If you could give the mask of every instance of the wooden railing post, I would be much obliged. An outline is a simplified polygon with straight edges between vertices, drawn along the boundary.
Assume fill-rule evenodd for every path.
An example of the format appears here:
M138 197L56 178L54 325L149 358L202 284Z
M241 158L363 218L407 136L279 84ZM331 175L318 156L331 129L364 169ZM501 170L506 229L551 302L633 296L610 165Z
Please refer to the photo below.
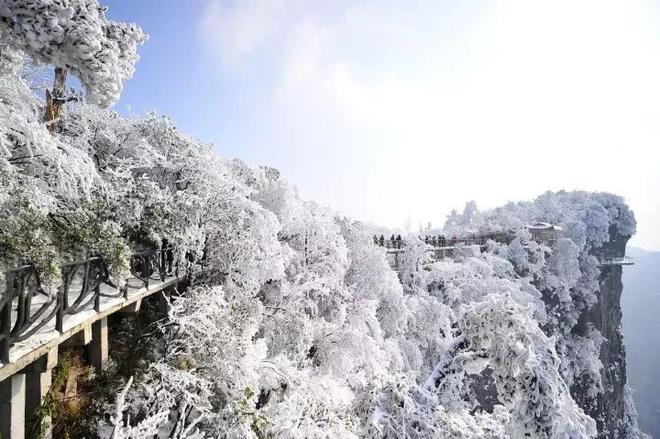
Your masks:
M11 329L10 336L15 337L19 335L25 321L27 313L29 313L29 309L26 309L25 294L24 273L20 273L16 277L12 275L8 276L8 283L7 287L8 291L11 291L10 297L17 298L17 314L16 321L13 328Z
M96 312L100 312L101 311L100 307L101 303L101 282L100 278L99 278L95 287L94 292L94 308Z
M57 309L56 314L56 330L61 333L63 333L63 323L65 302L64 299L64 295L67 289L65 286L66 282L66 277L67 275L63 273L63 285L59 286L57 289L56 305Z
M2 307L0 310L0 361L5 364L9 362L10 333L11 331L11 316L12 296L11 279L10 281L11 274L8 274L6 281L6 290L4 293L4 297L1 298L0 303L2 303Z
M159 263L160 275L161 281L164 282L166 277L167 269L167 262L166 260L167 252L166 248L162 248L160 252L160 265Z
M184 267L174 255L171 245L165 243L158 253L151 251L133 255L130 267L132 276L142 280L142 286L132 285L127 281L125 286L118 286L113 284L104 261L97 256L81 261L70 263L62 267L62 280L54 296L42 287L38 267L30 264L8 271L6 279L6 289L0 297L0 363L8 363L10 347L14 344L28 339L54 320L54 327L60 334L64 333L64 316L76 314L93 306L96 312L100 312L104 298L117 299L123 297L126 301L129 297L129 287L149 289L151 277L157 270L163 283L169 275L181 276ZM103 291L103 283L113 288L113 292ZM74 294L73 303L69 303L70 291ZM32 298L38 296L40 300L33 303ZM82 283L78 294L78 279Z
M143 255L142 260L143 269L144 283L145 288L148 289L149 287L149 280L150 274L149 272L150 268L149 266L150 264L148 255Z

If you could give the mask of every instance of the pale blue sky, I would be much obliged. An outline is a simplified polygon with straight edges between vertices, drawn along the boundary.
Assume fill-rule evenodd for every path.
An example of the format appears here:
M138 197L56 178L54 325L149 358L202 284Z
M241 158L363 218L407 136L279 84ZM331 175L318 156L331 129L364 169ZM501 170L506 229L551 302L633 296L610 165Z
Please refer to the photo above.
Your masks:
M660 80L660 15L654 1L492 1L458 2L425 1L203 0L106 0L111 18L139 23L150 35L134 78L128 82L117 110L141 113L154 110L171 116L183 132L213 143L220 155L279 168L307 200L311 198L353 217L391 226L401 226L410 215L415 223L442 225L447 212L473 199L483 208L532 197L548 189L604 190L624 195L637 214L640 229L633 243L644 248L660 250Z

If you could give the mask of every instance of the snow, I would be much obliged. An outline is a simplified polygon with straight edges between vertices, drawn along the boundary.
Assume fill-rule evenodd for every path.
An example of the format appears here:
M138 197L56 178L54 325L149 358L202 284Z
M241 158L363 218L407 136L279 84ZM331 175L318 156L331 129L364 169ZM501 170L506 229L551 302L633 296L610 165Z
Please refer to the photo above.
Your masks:
M506 241L490 240L485 247L467 246L443 259L415 236L405 237L406 246L395 273L388 262L386 249L373 245L374 228L297 197L296 190L276 171L218 157L211 146L179 133L171 120L154 114L131 120L104 109L118 98L123 80L131 76L143 34L137 26L108 21L95 0L11 0L0 5L0 211L11 213L0 218L0 273L24 256L44 270L46 281L55 282L66 260L95 251L110 261L116 278L125 274L130 246L150 246L166 237L181 257L188 252L206 265L185 295L170 305L169 324L161 328L164 338L153 346L157 359L119 394L109 420L99 420L100 437L218 437L222 438L399 437L416 438L593 437L597 426L570 392L576 382L588 383L588 396L601 392L599 349L604 339L596 329L579 327L578 320L597 303L599 262L593 254L616 235L629 238L635 231L634 215L619 196L601 193L549 192L530 202L512 203L493 210L479 211L474 201L448 217L445 236L506 234ZM35 97L17 65L23 58L67 68L81 79L88 99L68 105L50 133L42 121L43 103ZM58 335L46 329L12 351L12 359ZM535 242L526 225L563 231L555 243ZM92 317L90 309L67 320L68 326ZM635 431L634 410L628 409L627 425Z
M66 68L76 75L85 87L89 101L104 106L109 106L119 98L122 88L122 82L132 76L137 58L137 46L145 41L146 36L137 25L120 23L106 19L104 10L96 0L64 0L60 1L40 0L5 0L0 7L0 35L3 43L30 56L35 63L52 64Z
M563 229L559 226L554 225L544 222L535 222L535 223L525 226L529 229L536 230L547 230L562 231Z
M10 350L10 363L16 363L20 362L22 358L31 352L49 343L59 339L61 336L60 332L55 329L55 319L53 318L33 335L24 341L16 343ZM169 285L177 278L169 277L162 282L158 281L152 281L148 290L145 288L129 289L128 300L122 297L118 298L101 297L100 306L100 312L103 312L115 306L125 303L129 303L138 297L143 297L162 290L161 285ZM62 332L66 333L70 330L77 327L88 326L92 322L98 319L97 313L94 309L94 303L92 302L79 312L74 314L65 316L63 322L63 327ZM101 290L103 294L117 294L118 291L107 285L102 285ZM137 284L142 283L137 278L128 279L129 284ZM38 302L32 302L32 308L35 312L41 305ZM71 304L75 298L75 287L70 291ZM15 321L16 317L16 313L12 311L12 325Z

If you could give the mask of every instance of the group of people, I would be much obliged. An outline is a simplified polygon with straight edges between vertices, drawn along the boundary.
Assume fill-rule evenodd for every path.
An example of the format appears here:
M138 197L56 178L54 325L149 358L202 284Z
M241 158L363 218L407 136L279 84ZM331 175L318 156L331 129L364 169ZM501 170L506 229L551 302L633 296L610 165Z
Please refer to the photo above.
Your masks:
M444 247L453 246L462 243L467 244L472 243L473 240L467 239L461 240L455 237L449 239L442 235L426 235L423 239L420 235L419 239L423 241L428 245L435 247ZM404 246L401 235L392 235L388 240L381 234L379 238L376 234L373 237L374 244L383 247L395 249L400 249Z
M400 234L395 237L393 234L389 240L384 239L386 238L381 233L380 237L374 234L373 238L374 244L383 247L400 249L403 245L402 242L402 238Z
M445 247L454 244L458 241L456 237L454 237L449 240L443 235L433 236L426 235L423 241L428 245L436 247ZM420 240L422 239L420 236Z

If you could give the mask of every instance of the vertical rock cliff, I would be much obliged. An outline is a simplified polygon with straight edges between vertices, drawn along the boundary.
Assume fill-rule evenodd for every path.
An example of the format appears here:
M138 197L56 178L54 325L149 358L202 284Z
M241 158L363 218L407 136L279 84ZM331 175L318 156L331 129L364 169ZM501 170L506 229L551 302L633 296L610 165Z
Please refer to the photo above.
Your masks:
M625 270L626 244L636 230L635 216L622 198L611 193L562 192L546 193L531 202L513 203L487 212L474 214L468 209L461 215L455 214L447 222L451 233L470 233L474 229L483 234L511 231L516 234L513 239L499 240L488 252L504 256L514 266L516 276L529 282L541 299L543 310L537 319L546 334L553 337L561 365L561 372L573 399L595 423L598 438L616 439L645 437L638 429L635 409L627 386L625 349L622 332L621 296L623 291L622 275ZM496 389L479 384L484 390L476 392L478 407L484 410L492 409L487 398L502 400ZM538 233L535 225L553 226L559 233L549 239Z
M610 240L591 252L600 262L599 290L597 303L582 316L576 330L581 332L590 327L597 329L603 337L599 357L602 363L601 376L602 391L594 397L588 397L582 385L573 386L572 392L576 400L580 401L586 413L596 420L600 438L615 439L638 436L635 418L628 411L626 384L626 356L622 330L621 296L623 291L622 275L625 267L619 262L625 255L627 243L630 237L622 234L614 225L610 229Z

